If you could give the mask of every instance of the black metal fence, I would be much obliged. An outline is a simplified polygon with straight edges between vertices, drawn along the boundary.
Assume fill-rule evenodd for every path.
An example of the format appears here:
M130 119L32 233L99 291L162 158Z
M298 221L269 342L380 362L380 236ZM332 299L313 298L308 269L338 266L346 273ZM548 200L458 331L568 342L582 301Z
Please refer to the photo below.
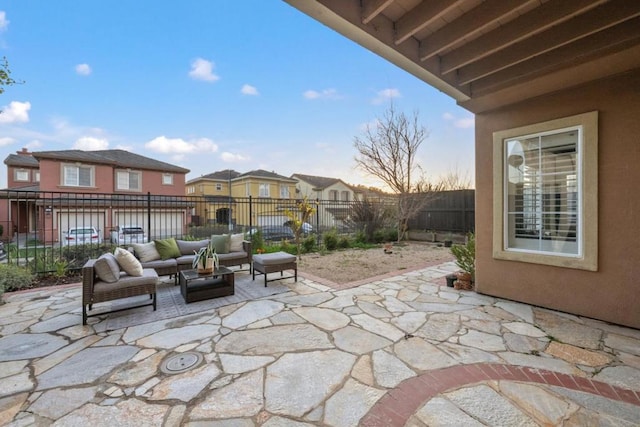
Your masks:
M289 236L292 230L284 225L290 219L288 212L297 213L299 200L266 198L214 196L174 196L143 194L111 194L25 191L11 190L0 193L0 238L4 242L9 261L28 265L36 272L60 272L64 270L81 268L87 259L96 257L118 244L122 245L122 230L128 226L142 229L142 242L171 237L187 239L199 239L222 233L247 233L247 237L259 229L266 241L278 241ZM329 200L309 200L316 211L303 227L305 234L320 236L327 231L335 230L339 233L349 233L383 227L395 228L395 203L392 198L387 200L351 201ZM447 203L448 196L435 198L426 211L410 223L412 228L435 229L449 225L452 232L469 226L461 226L455 217L471 218L473 228L473 191L470 196ZM433 219L437 217L440 221L437 227ZM448 209L440 208L440 204L447 205Z

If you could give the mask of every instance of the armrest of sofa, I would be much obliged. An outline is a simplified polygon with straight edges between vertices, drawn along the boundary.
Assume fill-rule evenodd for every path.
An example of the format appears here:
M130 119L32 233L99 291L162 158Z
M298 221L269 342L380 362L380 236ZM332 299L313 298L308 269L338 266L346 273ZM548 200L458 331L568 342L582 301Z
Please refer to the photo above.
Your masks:
M83 293L82 291L83 299L83 303L87 303L93 291L94 284L95 280L95 273L94 266L96 259L89 259L85 264L82 269L82 273Z
M242 243L243 245L243 249L247 254L248 262L251 263L252 261L252 243L249 241L244 240Z

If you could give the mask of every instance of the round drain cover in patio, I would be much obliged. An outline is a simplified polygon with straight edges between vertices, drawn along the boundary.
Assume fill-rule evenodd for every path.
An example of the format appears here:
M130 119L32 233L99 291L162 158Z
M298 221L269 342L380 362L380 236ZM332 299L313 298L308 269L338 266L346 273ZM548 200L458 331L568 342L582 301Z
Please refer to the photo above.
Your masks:
M170 374L176 374L188 371L198 366L202 362L203 358L202 354L195 352L187 352L183 353L177 354L170 356L162 362L160 369L163 373Z

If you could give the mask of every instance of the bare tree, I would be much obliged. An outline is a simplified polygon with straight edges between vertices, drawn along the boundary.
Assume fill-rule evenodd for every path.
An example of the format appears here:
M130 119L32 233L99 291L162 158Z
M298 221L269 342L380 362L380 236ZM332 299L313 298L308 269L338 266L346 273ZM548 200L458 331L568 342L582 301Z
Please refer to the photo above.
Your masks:
M411 117L407 117L403 112L399 112L391 105L382 118L378 119L376 125L367 127L363 136L354 138L354 146L359 153L355 158L356 164L359 168L383 181L397 197L398 215L398 241L402 240L408 229L408 222L427 202L430 196L441 189L441 184L435 184L428 182L420 166L416 164L416 158L419 147L429 135L427 129L419 123L418 113L414 112Z
M471 180L469 177L468 172L463 175L459 172L457 165L456 165L455 169L448 171L447 173L440 177L440 183L443 191L452 190L462 190L471 188Z

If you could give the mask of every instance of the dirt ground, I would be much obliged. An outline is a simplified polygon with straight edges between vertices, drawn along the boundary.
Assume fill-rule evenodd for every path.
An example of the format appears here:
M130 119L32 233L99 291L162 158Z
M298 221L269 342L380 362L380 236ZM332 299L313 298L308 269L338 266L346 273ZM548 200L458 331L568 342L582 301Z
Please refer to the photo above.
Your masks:
M338 284L342 284L377 276L397 271L401 275L402 270L413 269L439 262L450 261L454 259L449 248L439 247L432 244L416 242L394 244L391 253L385 253L382 244L378 248L368 249L353 249L341 250L326 254L303 254L301 259L298 263L299 272L305 272Z

